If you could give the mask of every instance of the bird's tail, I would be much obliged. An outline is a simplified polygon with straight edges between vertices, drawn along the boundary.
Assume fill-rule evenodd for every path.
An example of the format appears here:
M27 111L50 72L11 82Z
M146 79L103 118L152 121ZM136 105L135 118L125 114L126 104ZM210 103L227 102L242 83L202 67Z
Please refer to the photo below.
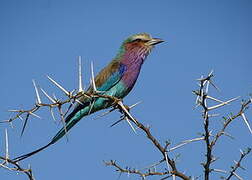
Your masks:
M56 134L48 144L36 150L24 155L22 155L18 157L13 159L14 162L17 162L27 158L45 149L56 142L67 133L65 132L68 131L71 127L77 123L77 121L71 121L73 122L69 123L69 125L64 128L64 127Z
M45 149L56 142L66 134L66 132L76 124L80 118L79 116L79 118L75 119L77 118L73 119L76 121L72 121L67 124L67 126L63 127L59 131L52 139L48 144L36 150L24 155L22 155L18 157L13 159L14 162L17 162L27 158Z
M75 111L72 112L66 117L65 122L66 123L64 127L61 128L58 132L52 139L48 144L36 150L31 152L24 155L22 155L13 159L14 162L17 162L27 158L45 149L51 145L55 143L65 135L80 119L84 116L88 114L89 107L84 107L88 104L84 104L84 105L78 107L73 110ZM83 113L78 113L83 107L84 109Z
M22 155L18 157L13 159L12 161L17 162L27 158L39 152L53 144L52 140L51 142L44 146L36 150L24 155Z

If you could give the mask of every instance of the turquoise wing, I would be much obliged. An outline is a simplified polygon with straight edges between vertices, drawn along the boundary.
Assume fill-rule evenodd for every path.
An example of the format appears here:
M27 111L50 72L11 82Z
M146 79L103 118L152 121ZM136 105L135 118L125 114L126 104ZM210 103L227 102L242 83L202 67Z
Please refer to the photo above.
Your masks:
M51 143L55 143L57 141L62 137L65 135L66 131L70 130L83 116L88 115L88 114L90 110L90 104L91 104L89 99L85 99L84 102L82 99L82 104L77 104L73 111L65 118L65 127L62 127L59 131L53 138L51 142ZM106 77L108 77L103 83L98 86L97 85L97 90L100 91L108 91L118 83L121 79L126 69L125 65L120 64L120 65L117 71L115 71L108 76ZM88 91L92 91L92 87L91 89L90 87ZM102 74L97 75L101 77Z

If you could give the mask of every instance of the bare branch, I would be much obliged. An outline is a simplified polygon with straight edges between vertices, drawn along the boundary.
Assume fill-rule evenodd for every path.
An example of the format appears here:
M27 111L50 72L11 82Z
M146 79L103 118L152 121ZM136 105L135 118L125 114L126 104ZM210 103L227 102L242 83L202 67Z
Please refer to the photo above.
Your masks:
M33 175L32 170L31 168L25 169L21 167L18 163L4 157L0 156L0 159L4 160L4 162L7 162L11 164L12 165L14 166L12 168L5 165L4 163L0 164L0 167L4 168L8 170L16 172L20 172L26 174L29 179L30 180L35 180L34 176Z
M161 172L153 171L150 169L147 170L147 172L141 172L141 171L134 168L126 168L128 167L124 168L120 167L115 161L112 160L108 162L104 162L106 166L112 166L116 168L116 171L120 172L120 173L135 174L139 175L142 179L145 179L145 177L152 176L161 176L166 175L171 173L168 171Z
M213 77L212 73L210 73L210 75L204 78L202 77L199 79L200 83L200 87L198 91L193 91L193 93L197 95L196 99L196 103L202 107L203 108L204 130L204 139L206 146L206 161L203 165L204 169L204 178L205 180L209 180L209 177L210 173L214 171L214 170L210 168L211 163L217 160L213 155L212 153L214 145L215 145L218 140L222 135L226 135L232 137L227 133L225 131L229 124L235 119L240 116L243 117L244 120L250 131L251 129L247 120L244 114L244 111L251 102L251 100L248 101L242 104L242 106L239 112L235 115L230 116L226 118L222 128L213 136L209 128L209 118L214 116L209 114L209 111L212 110L219 108L232 102L238 99L239 97L234 98L227 101L222 101L216 98L212 97L208 95L208 85L210 84L218 90L219 90L213 83L211 78ZM210 107L208 107L207 102L207 100L210 100L215 101L221 103ZM239 178L239 175L235 177ZM215 169L216 172L219 171ZM180 144L180 146L182 145L184 144Z
M236 161L234 166L231 166L231 169L233 170L231 170L229 175L227 176L226 180L230 180L232 176L236 176L239 180L242 180L242 178L236 174L237 169L240 168L241 168L241 163L244 158L251 152L251 148L247 148L247 150L242 151L240 155L240 157L237 163Z

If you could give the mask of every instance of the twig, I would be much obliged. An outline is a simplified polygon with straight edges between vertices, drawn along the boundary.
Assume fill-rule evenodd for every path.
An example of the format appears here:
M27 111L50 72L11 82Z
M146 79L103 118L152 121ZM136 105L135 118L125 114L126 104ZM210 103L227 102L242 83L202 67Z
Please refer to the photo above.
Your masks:
M227 101L222 101L216 98L212 97L208 95L208 87L209 83L218 90L218 89L213 83L211 79L213 76L212 72L205 78L201 77L201 79L199 79L200 83L200 87L198 91L192 91L197 95L196 102L196 103L202 107L203 108L204 130L204 139L206 146L206 160L203 164L204 170L204 178L205 180L209 180L210 173L213 171L218 171L215 169L211 169L210 166L212 162L216 161L216 157L215 159L212 154L213 148L216 143L222 135L226 135L231 136L225 132L226 129L231 122L238 117L242 117L251 133L252 131L248 121L245 116L244 112L247 108L250 103L251 103L251 99L243 103L238 113L227 118L223 118L225 119L225 121L222 128L213 136L209 128L209 118L214 116L210 115L209 116L209 111L212 110L219 108L232 102L238 99L239 97L234 98ZM207 100L211 100L219 103L221 104L214 105L210 107L208 107L207 102ZM239 179L239 176L234 173L231 173L235 176ZM221 171L224 172L226 171Z
M231 166L231 169L233 170L231 170L229 175L227 176L226 180L230 180L232 176L236 176L239 180L239 176L235 173L238 168L240 168L245 169L241 167L241 163L242 161L245 157L246 156L251 152L251 148L247 148L247 150L241 152L240 157L237 163L236 161L234 166Z
M106 166L112 166L116 168L116 172L117 171L121 173L135 174L139 175L143 179L145 179L145 177L152 176L161 176L166 175L171 173L168 171L160 172L154 171L150 171L152 170L148 169L147 172L142 172L139 170L132 168L127 168L129 167L123 168L116 163L116 162L112 160L108 162L104 162Z
M3 160L5 161L3 162L7 162L13 165L15 167L11 168L5 165L5 163L0 164L0 167L7 169L11 171L21 172L22 173L26 174L29 179L30 180L35 180L34 176L33 175L32 170L31 168L25 169L20 166L17 162L15 162L8 158L8 159L4 157L0 156L0 159Z
M176 165L175 161L171 159L170 158L167 153L167 152L166 148L162 146L156 138L151 134L150 129L146 127L136 119L131 116L133 115L128 115L128 112L123 111L125 115L126 116L133 122L137 125L138 128L142 129L144 133L145 133L147 137L160 152L165 160L166 159L171 168L170 174L171 172L171 174L181 178L182 179L187 180L191 179L188 177L184 174L178 171Z
M230 116L227 118L225 118L225 121L222 128L215 136L211 143L212 148L213 147L221 136L226 134L225 131L229 124L235 119L241 116L242 116L242 113L243 115L245 110L251 102L251 100L249 100L243 103L242 104L240 110L234 115ZM248 126L249 128L251 127L249 126Z

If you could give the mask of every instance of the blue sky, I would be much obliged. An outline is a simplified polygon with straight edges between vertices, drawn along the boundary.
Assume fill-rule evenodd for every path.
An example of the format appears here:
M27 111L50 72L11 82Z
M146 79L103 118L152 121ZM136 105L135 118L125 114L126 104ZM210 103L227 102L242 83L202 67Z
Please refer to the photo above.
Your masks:
M195 98L191 91L197 88L195 79L213 69L216 83L221 90L220 94L212 90L213 95L224 100L239 96L246 99L252 91L251 69L252 49L252 25L251 21L252 13L252 3L248 0L240 1L236 0L208 1L195 0L187 1L168 0L144 1L101 1L33 0L13 1L1 0L0 5L0 63L1 87L0 119L4 120L9 118L11 114L5 111L9 109L32 107L35 100L35 95L31 80L35 79L37 83L51 94L55 93L58 97L63 97L61 92L51 85L46 78L47 73L70 90L77 88L77 56L83 56L84 81L87 86L90 75L90 61L94 62L96 72L106 65L115 55L122 41L130 35L141 32L148 32L154 37L163 38L166 42L157 46L152 52L144 65L136 86L129 96L125 98L125 102L130 105L142 99L143 103L133 110L132 114L145 124L150 125L153 133L160 141L170 140L175 144L183 140L197 137L202 131L202 121L199 109L193 109ZM63 139L55 145L31 158L21 162L23 166L31 163L36 180L43 179L117 179L118 175L113 168L105 167L102 161L113 159L123 166L141 168L159 160L160 156L143 134L138 129L138 135L134 134L125 122L112 128L108 127L119 118L120 114L114 113L98 120L93 120L99 113L82 120L69 134L69 142ZM38 147L47 143L60 127L59 123L54 123L48 111L44 110L38 113L43 119L31 119L22 139L19 135L23 124L18 120L13 123L13 129L6 125L0 124L0 140L1 155L4 150L4 128L8 127L11 158L26 153ZM217 144L214 154L221 159L215 163L213 167L228 170L234 159L239 159L239 150L251 145L251 135L241 119L237 119L229 128L228 132L235 136L234 140L224 137L221 142ZM197 176L202 175L202 168L200 164L204 159L203 154L205 150L202 141L187 146L171 154L171 158L181 153L177 167L188 175ZM28 179L23 175L19 175L0 169L0 177L5 180L18 179L23 180ZM252 161L250 155L243 164L248 170L238 172L245 179L251 179ZM225 115L230 112L236 112L240 102L222 109ZM213 127L217 128L221 127L221 117L212 120ZM136 179L139 177L123 175L119 179ZM247 117L252 122L251 108L247 112ZM211 177L216 180L222 174L216 174ZM158 179L154 177L148 179Z

